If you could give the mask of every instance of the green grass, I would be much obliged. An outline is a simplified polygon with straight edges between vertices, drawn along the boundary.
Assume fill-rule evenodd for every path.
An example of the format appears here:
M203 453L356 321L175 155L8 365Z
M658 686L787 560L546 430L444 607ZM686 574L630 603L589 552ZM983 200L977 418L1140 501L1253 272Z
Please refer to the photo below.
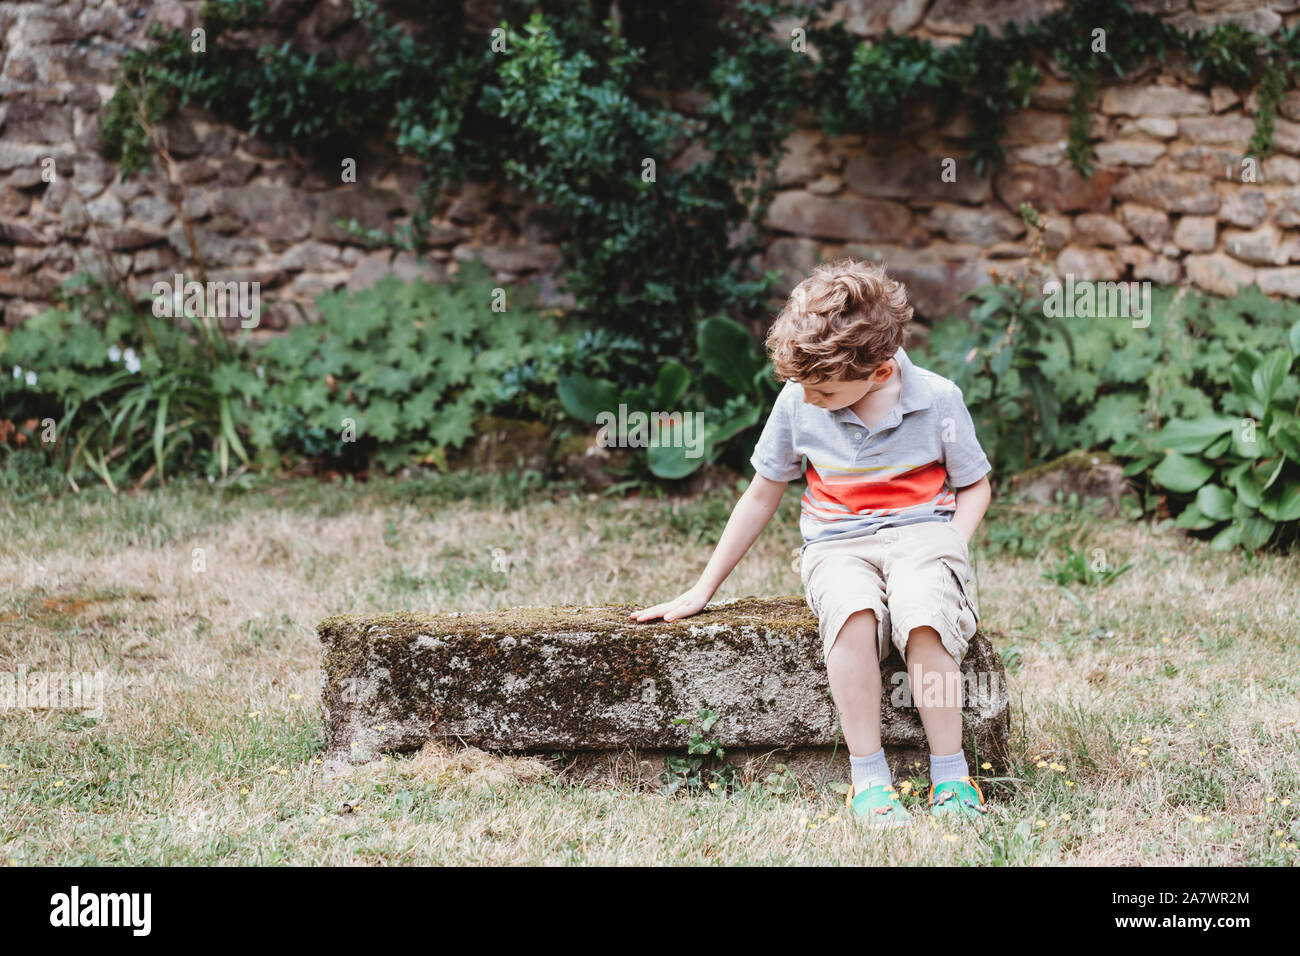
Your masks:
M984 626L1007 663L1013 702L1013 763L1005 777L983 780L995 810L979 834L931 827L920 811L917 778L906 797L919 826L901 834L869 833L843 814L844 751L825 781L765 775L744 787L675 794L574 782L550 761L435 748L370 764L339 780L322 777L317 621L331 613L395 610L487 610L519 604L658 602L688 587L706 561L735 496L728 491L696 499L595 497L528 478L452 475L404 481L176 483L141 495L69 490L0 468L0 487L25 490L0 497L0 670L103 671L108 688L102 717L53 711L7 711L0 728L0 864L373 864L432 863L607 864L1107 864L1294 865L1299 828L1300 758L1300 620L1294 612L1300 568L1297 555L1221 555L1163 525L1105 518L1088 506L996 502L972 546ZM797 594L798 489L791 488L776 519L718 596ZM1109 568L1131 567L1113 578L1092 567L1099 548Z

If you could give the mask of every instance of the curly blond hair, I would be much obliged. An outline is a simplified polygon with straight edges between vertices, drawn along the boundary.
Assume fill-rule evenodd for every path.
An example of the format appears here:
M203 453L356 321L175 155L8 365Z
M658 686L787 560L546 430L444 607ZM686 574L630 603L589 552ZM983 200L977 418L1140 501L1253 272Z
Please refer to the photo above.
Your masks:
M866 378L882 362L890 359L902 344L904 329L914 314L903 285L889 277L883 267L864 261L844 259L819 265L793 289L786 304L769 331L766 342L777 377L814 385L831 379L842 380Z

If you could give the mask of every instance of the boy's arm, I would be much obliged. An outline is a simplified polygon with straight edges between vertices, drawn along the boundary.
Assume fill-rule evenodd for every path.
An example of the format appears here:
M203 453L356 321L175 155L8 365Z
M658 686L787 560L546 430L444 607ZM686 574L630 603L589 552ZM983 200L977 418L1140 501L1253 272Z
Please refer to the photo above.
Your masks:
M965 403L960 388L950 382L951 389L940 397L945 433L943 440L943 457L948 483L954 492L956 507L952 522L969 542L987 510L991 496L991 487L988 478L991 469L989 461L979 442L970 412Z
M969 542L987 510L991 497L991 487L987 475L972 484L955 490L956 508L951 523L961 531Z
M736 504L711 558L696 584L690 589L672 600L631 614L639 623L661 617L667 622L690 616L702 610L722 583L758 537L778 508L787 482L775 481L756 473L747 489Z

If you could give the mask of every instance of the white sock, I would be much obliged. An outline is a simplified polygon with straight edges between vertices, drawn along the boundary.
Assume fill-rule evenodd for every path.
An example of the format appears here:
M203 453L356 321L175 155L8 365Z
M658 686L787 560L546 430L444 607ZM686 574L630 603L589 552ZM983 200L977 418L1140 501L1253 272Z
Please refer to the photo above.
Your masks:
M937 785L941 783L964 780L969 776L969 771L963 750L959 751L952 755L940 755L930 754L930 773L932 785Z
M852 782L855 795L862 792L868 787L878 785L888 786L892 784L892 776L882 746L876 753L863 756L850 755Z

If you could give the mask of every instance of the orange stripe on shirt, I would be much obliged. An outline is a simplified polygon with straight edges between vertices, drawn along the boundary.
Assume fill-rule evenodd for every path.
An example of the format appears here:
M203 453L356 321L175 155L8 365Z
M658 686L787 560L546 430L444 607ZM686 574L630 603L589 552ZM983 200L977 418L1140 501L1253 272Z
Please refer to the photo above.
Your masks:
M946 478L946 470L941 462L935 461L900 474L882 479L834 477L828 485L810 462L807 468L807 496L812 504L839 504L856 513L881 509L904 509L933 502L942 492Z

